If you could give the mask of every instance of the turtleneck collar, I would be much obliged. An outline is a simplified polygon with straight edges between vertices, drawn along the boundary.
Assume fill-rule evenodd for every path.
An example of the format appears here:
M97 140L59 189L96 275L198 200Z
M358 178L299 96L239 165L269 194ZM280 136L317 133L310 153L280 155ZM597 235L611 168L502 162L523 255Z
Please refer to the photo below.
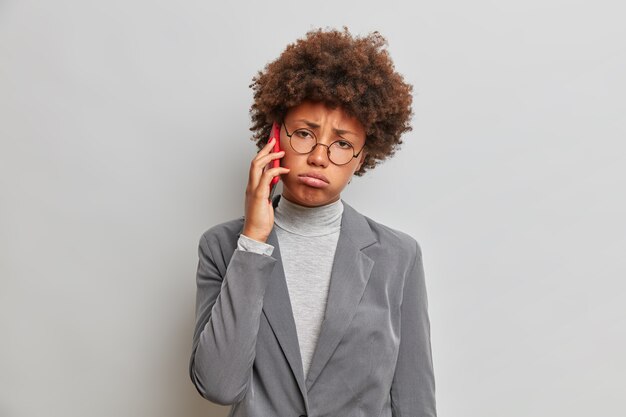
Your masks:
M341 199L325 205L316 207L307 207L292 202L286 199L281 195L274 212L274 217L275 225L286 231L302 236L321 236L333 233L339 231L341 227L341 219L344 207Z

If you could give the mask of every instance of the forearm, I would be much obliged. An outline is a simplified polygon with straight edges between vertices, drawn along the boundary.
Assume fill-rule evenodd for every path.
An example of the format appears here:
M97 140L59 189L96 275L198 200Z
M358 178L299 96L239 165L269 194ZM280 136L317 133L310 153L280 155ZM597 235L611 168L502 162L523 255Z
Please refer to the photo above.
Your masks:
M231 404L240 400L246 393L255 356L255 349L264 295L276 260L269 256L252 251L238 249L234 252L222 280L210 259L208 247L203 247L201 241L200 254L201 258L198 269L197 281L198 287L196 329L190 368L191 378L202 396L218 404Z

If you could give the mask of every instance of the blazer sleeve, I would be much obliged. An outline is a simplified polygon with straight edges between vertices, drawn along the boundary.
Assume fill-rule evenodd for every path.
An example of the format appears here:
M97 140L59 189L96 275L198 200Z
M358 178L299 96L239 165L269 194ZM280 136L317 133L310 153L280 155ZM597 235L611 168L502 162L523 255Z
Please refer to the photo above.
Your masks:
M398 357L394 376L391 388L392 417L436 417L435 385L430 336L430 323L428 313L428 305L421 248L413 238L416 252L412 267L408 271L403 290L403 297L401 307L401 331Z
M269 256L273 255L274 246L269 244L265 242L258 241L247 236L242 233L239 237L237 245L238 245L238 249L246 251L252 251L258 253L265 254Z
M196 277L197 290L196 295L196 316L191 357L189 364L190 377L199 393L205 398L220 405L234 404L245 397L251 376L255 353L255 349L265 291L277 260L270 256L252 251L235 249L226 268L224 268L225 260L217 239L211 234L208 242L206 232L200 239L198 251L199 258Z

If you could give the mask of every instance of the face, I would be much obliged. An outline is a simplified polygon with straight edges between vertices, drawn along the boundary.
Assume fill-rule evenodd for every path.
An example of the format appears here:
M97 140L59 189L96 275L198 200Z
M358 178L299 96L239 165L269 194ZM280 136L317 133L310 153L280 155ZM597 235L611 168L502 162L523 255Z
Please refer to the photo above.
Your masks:
M359 154L365 143L365 129L357 119L349 117L341 108L331 109L318 102L304 101L287 112L281 131L281 148L285 153L281 160L281 165L290 168L290 172L281 175L283 186L282 197L301 206L314 207L328 204L339 200L341 191L345 188L352 176L361 166L366 155L365 149ZM290 145L290 141L284 126L292 136L295 130L305 128L315 135L319 143L310 154L297 154ZM335 140L348 141L353 147L355 153L360 155L344 165L336 165L329 160L327 149ZM323 175L327 181L317 181L305 176L311 173Z

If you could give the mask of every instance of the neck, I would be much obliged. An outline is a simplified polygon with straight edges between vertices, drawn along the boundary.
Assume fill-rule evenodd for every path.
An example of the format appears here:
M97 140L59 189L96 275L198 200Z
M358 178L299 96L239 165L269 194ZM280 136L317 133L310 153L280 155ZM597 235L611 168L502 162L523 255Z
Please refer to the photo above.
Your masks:
M343 204L341 199L325 205L314 207L306 207L290 201L285 198L281 195L275 210L274 217L275 225L289 232L303 236L320 236L336 232L341 229L341 219L343 211Z

